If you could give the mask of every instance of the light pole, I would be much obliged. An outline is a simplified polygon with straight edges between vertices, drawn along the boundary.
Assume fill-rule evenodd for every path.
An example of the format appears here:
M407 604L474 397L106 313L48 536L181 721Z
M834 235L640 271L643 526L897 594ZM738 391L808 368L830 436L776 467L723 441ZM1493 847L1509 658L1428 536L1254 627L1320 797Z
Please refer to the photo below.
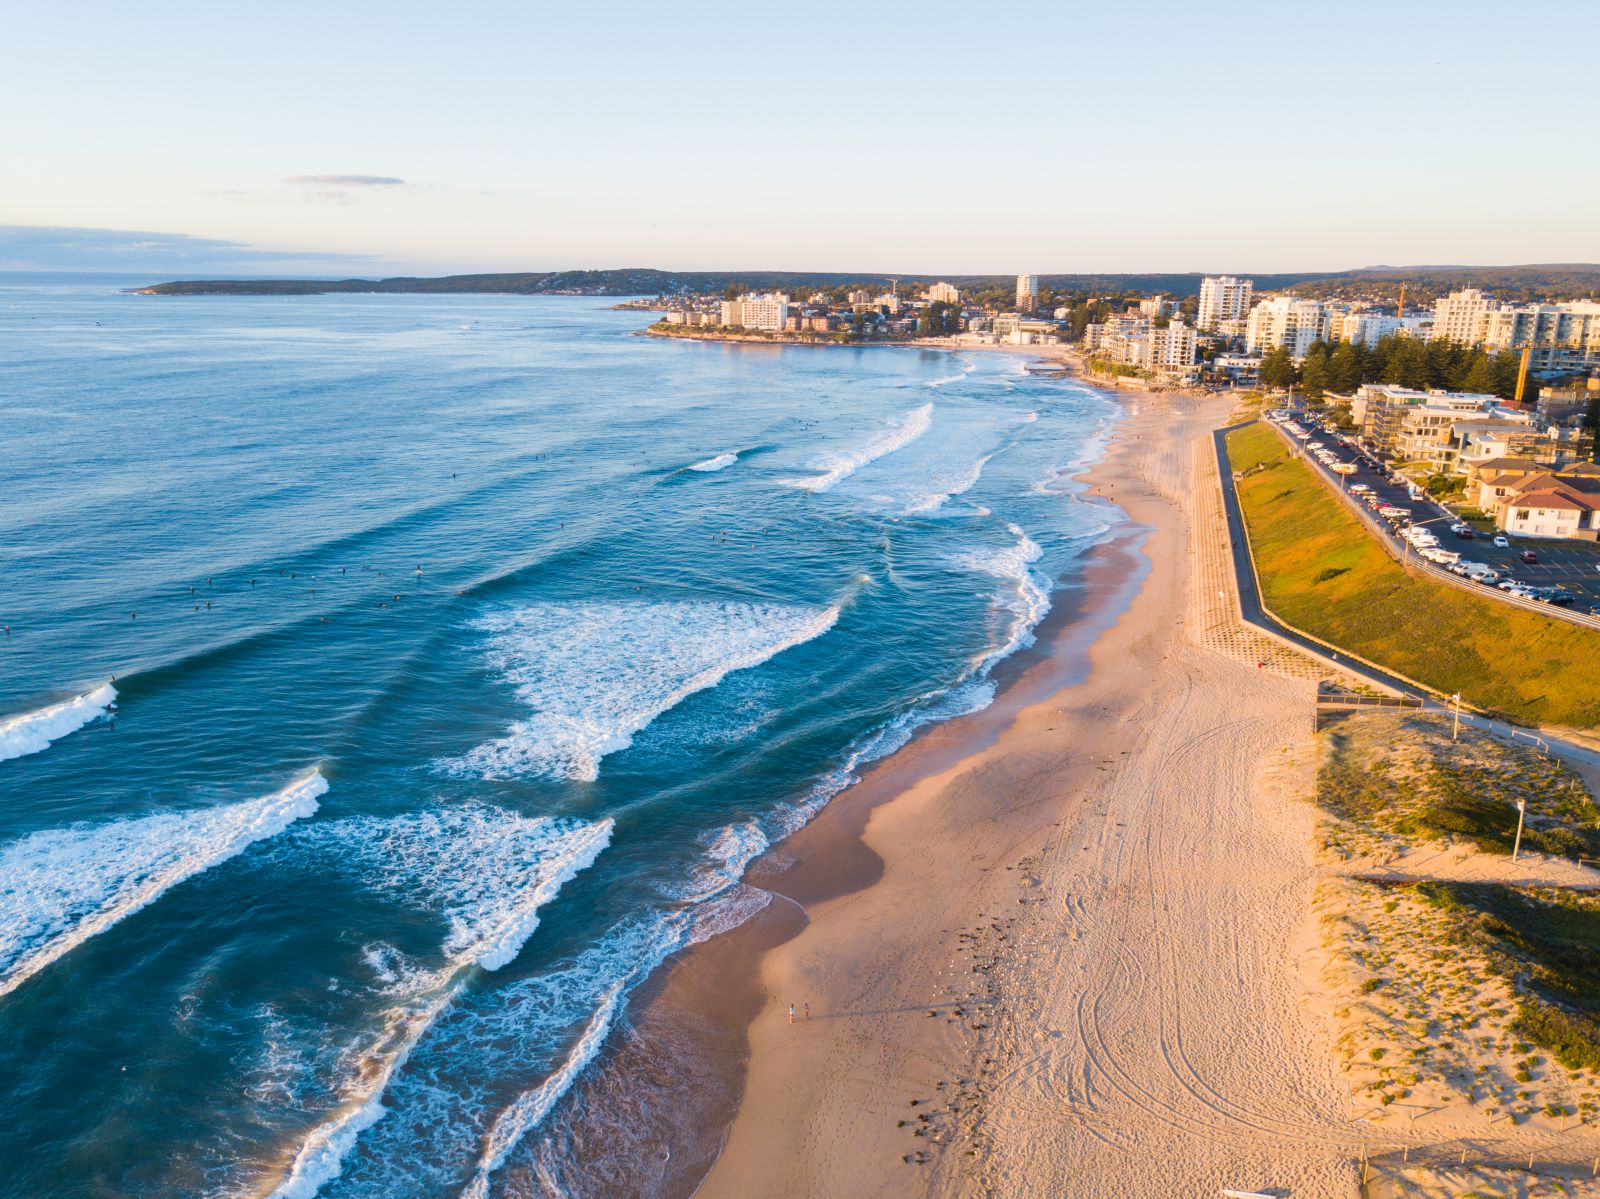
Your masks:
M1525 816L1526 804L1526 799L1519 799L1517 805L1519 816L1512 857L1512 861L1517 861L1520 850L1520 841L1522 836Z
M1453 741L1457 741L1459 734L1461 694L1456 692L1452 697L1454 708L1454 716L1452 738Z

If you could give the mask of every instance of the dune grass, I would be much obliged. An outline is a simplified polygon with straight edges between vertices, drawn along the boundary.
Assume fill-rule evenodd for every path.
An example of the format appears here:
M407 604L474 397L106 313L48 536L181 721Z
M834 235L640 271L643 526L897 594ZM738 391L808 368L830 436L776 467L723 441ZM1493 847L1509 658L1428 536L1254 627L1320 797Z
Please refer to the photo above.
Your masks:
M1237 488L1267 605L1283 620L1323 640L1447 694L1459 691L1468 703L1524 724L1587 728L1600 724L1600 632L1408 574L1270 428L1257 424L1227 435L1231 467L1244 475Z
M1318 804L1336 818L1402 841L1463 841L1486 853L1511 854L1518 821L1518 801L1528 806L1523 848L1567 858L1600 857L1600 814L1582 781L1562 763L1526 746L1510 746L1472 728L1463 728L1459 742L1451 739L1449 721L1419 713L1366 711L1345 715L1326 730L1317 787Z
M1415 887L1424 901L1456 918L1452 936L1463 944L1487 953L1490 964L1518 990L1518 1012L1514 1027L1533 1043L1547 1049L1568 1069L1600 1070L1600 897L1553 890L1530 891L1496 884L1424 882Z

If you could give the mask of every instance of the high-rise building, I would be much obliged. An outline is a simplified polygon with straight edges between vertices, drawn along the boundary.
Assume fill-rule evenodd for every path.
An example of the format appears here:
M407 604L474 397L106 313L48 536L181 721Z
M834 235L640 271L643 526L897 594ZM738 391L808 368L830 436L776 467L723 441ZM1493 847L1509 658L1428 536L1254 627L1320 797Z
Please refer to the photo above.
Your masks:
M1303 358L1314 341L1330 339L1332 332L1332 317L1325 305L1318 301L1284 296L1275 296L1256 304L1250 311L1246 325L1246 349L1252 353L1261 353L1279 348L1287 348L1291 356L1297 360Z
M1169 370L1193 366L1195 362L1196 344L1196 331L1177 319L1162 328L1154 328L1149 331L1144 342L1140 365L1151 370Z
M1225 323L1244 321L1251 307L1254 280L1226 276L1212 277L1203 277L1200 288L1196 325L1200 331L1215 332Z
M1038 281L1037 276L1029 274L1018 274L1016 281L1016 302L1019 312L1032 312L1037 304L1038 290Z
M956 287L946 282L940 282L928 287L927 298L929 302L960 303L960 292Z
M1492 297L1476 289L1457 290L1436 301L1434 308L1434 322L1431 336L1433 340L1450 341L1465 344L1480 344L1484 339L1485 326L1489 313L1499 309L1499 303Z
M783 329L788 315L788 296L782 293L759 294L751 292L736 300L729 300L722 303L722 324L766 331L778 331Z
M1462 289L1435 302L1431 338L1469 345L1482 345L1492 353L1513 352L1531 346L1530 368L1541 371L1563 370L1582 371L1600 364L1600 303L1580 301L1555 304L1540 303L1517 306L1506 305L1475 289Z

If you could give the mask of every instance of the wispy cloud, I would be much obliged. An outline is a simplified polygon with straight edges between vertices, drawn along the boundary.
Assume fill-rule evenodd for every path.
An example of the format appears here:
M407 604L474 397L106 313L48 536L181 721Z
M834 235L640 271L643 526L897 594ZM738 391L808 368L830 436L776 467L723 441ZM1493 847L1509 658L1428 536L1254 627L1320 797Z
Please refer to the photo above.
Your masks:
M238 241L143 231L85 228L0 225L0 271L74 271L147 272L154 274L258 274L264 271L289 274L326 274L331 270L360 270L374 261L367 256L318 251L288 251L262 250Z
M320 174L318 175L297 175L286 177L284 181L288 184L348 188L402 186L406 181L398 177L356 174Z

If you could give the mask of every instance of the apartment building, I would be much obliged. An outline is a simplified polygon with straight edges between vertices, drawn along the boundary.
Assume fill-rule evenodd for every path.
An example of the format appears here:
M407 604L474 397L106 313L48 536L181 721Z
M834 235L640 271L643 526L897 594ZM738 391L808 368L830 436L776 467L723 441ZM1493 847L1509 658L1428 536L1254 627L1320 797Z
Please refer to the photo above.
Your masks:
M1581 371L1600 364L1600 303L1588 300L1554 304L1505 305L1477 289L1462 289L1436 301L1431 338L1483 346L1495 354L1530 347L1530 368L1537 371Z
M1246 326L1246 350L1251 353L1262 353L1285 347L1296 361L1302 359L1315 341L1331 339L1332 314L1320 301L1278 295L1258 303L1250 311Z
M1016 279L1016 302L1019 312L1033 312L1037 304L1038 294L1038 277L1030 274L1019 274Z
M1196 347L1196 330L1175 319L1164 328L1153 328L1143 337L1139 365L1145 369L1167 371L1192 367L1195 363Z
M930 303L942 302L955 304L960 302L960 292L956 287L942 281L931 286L927 292L927 298Z
M1406 416L1411 409L1431 406L1434 415L1460 420L1483 415L1493 406L1497 409L1500 404L1498 397L1473 393L1456 393L1411 389L1392 384L1363 384L1351 397L1351 416L1360 429L1362 437L1382 453L1395 454L1400 453L1400 439ZM1413 424L1413 437L1417 429L1429 426Z
M1123 361L1115 355L1121 352L1122 345L1129 341L1145 337L1150 332L1150 319L1140 314L1127 313L1108 317L1105 321L1086 325L1084 333L1084 347L1088 353L1118 361Z
M784 329L788 315L789 297L782 293L759 294L751 292L736 300L725 300L721 306L721 321L723 325L768 331L780 331Z
M1250 310L1253 291L1253 281L1230 276L1208 277L1201 279L1196 326L1202 332L1230 332L1223 326L1245 321Z

